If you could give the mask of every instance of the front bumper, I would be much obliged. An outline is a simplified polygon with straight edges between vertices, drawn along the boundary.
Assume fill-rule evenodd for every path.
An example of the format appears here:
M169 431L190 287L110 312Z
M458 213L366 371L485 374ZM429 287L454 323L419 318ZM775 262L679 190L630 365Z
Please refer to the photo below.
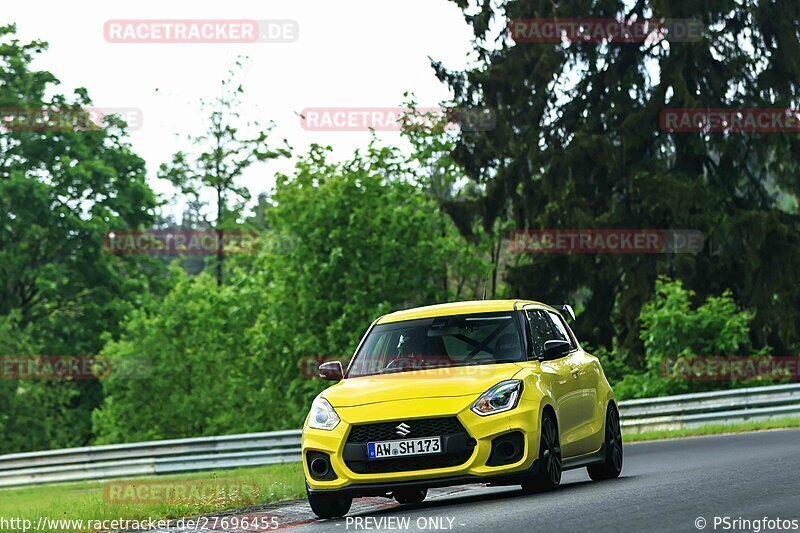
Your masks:
M396 488L413 486L427 488L468 483L490 482L495 483L512 482L529 473L538 455L540 418L539 405L535 402L521 398L518 406L513 411L482 417L469 410L475 399L474 394L469 396L392 401L353 407L336 408L342 422L332 431L305 428L302 439L303 465L308 488L310 492L340 491L356 496L385 494ZM450 417L457 418L474 443L471 455L462 463L454 466L427 468L403 471L378 473L358 473L349 468L345 460L345 447L352 426L382 422L408 422L413 426L413 420ZM496 466L487 466L494 437L518 431L525 435L522 458L512 463ZM330 456L330 465L337 479L325 481L315 479L310 475L307 456L310 451L324 452ZM352 448L347 452L352 459Z

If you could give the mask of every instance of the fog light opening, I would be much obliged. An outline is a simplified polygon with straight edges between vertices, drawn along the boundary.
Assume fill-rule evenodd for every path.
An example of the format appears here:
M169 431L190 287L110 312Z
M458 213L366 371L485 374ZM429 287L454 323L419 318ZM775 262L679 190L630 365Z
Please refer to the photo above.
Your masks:
M516 463L523 459L525 452L525 441L523 433L519 431L513 431L513 432L496 437L491 441L491 451L488 459L486 465L491 467L500 466Z
M498 448L498 452L501 457L505 460L509 460L513 458L517 453L517 449L514 443L506 441L499 444Z
M326 459L318 457L312 460L311 465L311 469L313 473L317 476L321 478L326 476L329 472L330 468L330 464Z

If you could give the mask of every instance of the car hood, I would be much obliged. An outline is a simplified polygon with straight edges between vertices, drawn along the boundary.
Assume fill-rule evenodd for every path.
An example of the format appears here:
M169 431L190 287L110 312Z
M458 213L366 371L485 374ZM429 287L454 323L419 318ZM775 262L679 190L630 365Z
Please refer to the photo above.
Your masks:
M351 407L375 403L424 398L455 397L481 394L499 382L510 379L523 368L513 362L487 365L443 368L358 377L345 379L323 392L322 396L328 400L333 407Z

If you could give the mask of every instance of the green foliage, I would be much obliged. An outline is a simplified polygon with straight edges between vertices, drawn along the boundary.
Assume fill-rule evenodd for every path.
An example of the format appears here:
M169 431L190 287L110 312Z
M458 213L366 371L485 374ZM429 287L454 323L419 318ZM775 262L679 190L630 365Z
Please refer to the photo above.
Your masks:
M152 370L147 380L130 380L124 373L104 381L105 402L94 418L100 443L254 431L298 427L306 414L311 398L328 384L309 375L319 358L347 359L371 321L388 311L449 300L455 289L447 280L466 276L457 268L476 268L473 250L455 231L433 201L419 185L404 179L410 172L395 149L372 146L345 163L330 163L327 149L316 146L298 162L293 175L280 175L264 215L270 229L263 235L264 246L258 257L235 257L229 283L217 287L210 276L182 277L170 294L155 308L133 312L119 341L111 341L103 352L123 367L125 359L145 358Z
M637 398L667 395L744 385L749 383L702 381L677 379L669 364L677 358L705 357L762 356L765 350L754 351L750 343L749 325L753 317L752 313L738 309L729 291L725 291L721 296L711 296L695 307L692 302L696 297L694 292L683 287L681 282L662 277L657 280L653 299L644 305L640 314L641 326L641 339L645 347L646 367L644 371L637 372L616 357L605 354L601 358L607 366L606 372L620 398Z
M309 377L310 359L333 356L346 358L371 320L388 310L479 296L497 258L485 239L464 240L430 194L433 170L391 148L372 146L343 163L328 162L328 150L315 146L298 163L292 176L279 176L274 192L262 200L252 224L267 229L261 255L231 257L230 283L221 285L205 274L194 277L173 269L168 275L161 260L142 256L116 256L103 251L104 234L111 230L139 229L154 223L157 200L145 180L144 163L124 141L126 124L114 118L104 127L81 131L6 131L0 137L0 256L0 321L4 342L1 355L92 355L100 352L112 358L112 375L102 381L0 381L0 451L18 451L79 445L296 427L302 420L310 398L325 384ZM200 187L213 187L218 194L217 226L234 227L242 222L241 201L249 197L234 181L253 163L289 154L284 148L273 150L266 145L268 130L246 122L240 132L234 111L241 91L228 77L221 98L211 103L207 134L192 139L199 148L197 155L178 154L161 172L189 196L198 215L201 207L195 196ZM92 103L83 89L69 99L51 90L57 81L53 74L29 70L29 62L46 47L42 43L21 44L13 38L14 27L3 28L0 104L17 108L81 108Z
M593 348L587 345L583 345L585 350L600 359L605 376L614 388L616 394L620 397L620 393L617 389L620 383L627 377L636 373L635 369L625 362L618 352L608 350L603 347Z
M104 403L94 416L97 441L103 443L162 439L185 436L217 435L239 429L257 429L258 418L254 412L252 389L260 386L261 378L253 373L252 355L248 352L245 331L253 322L260 304L254 289L247 287L217 286L213 277L204 274L194 277L179 273L180 279L173 289L154 310L137 310L127 319L121 339L106 344L102 354L111 358L112 374L103 383Z
M639 311L650 298L658 275L682 279L703 298L730 289L739 305L758 310L751 332L757 345L769 344L785 354L800 347L800 290L793 273L800 260L800 222L795 211L800 190L800 138L794 133L676 133L660 128L660 113L666 108L756 108L795 109L800 88L800 46L800 3L757 0L713 0L705 2L630 1L556 2L549 0L454 0L474 32L472 60L464 71L453 71L434 61L437 76L451 88L457 107L485 107L495 112L496 128L462 133L451 156L480 193L480 199L467 198L447 208L457 221L482 217L487 225L510 218L519 229L693 228L704 232L707 247L699 254L649 255L542 254L510 268L507 279L512 291L546 301L568 301L585 294L587 307L577 328L580 336L598 347L618 344L638 367L643 363L644 350L639 337ZM697 42L646 40L640 43L550 42L515 42L508 31L509 19L668 19L677 17L699 21L705 29Z
M725 291L720 297L711 296L693 310L691 300L697 296L693 291L686 289L680 281L674 281L662 277L657 280L654 298L645 305L640 313L641 327L640 335L646 351L648 364L651 368L659 363L666 356L726 356L743 355L750 345L749 336L749 324L753 317L752 313L738 309L730 291Z
M0 355L94 355L101 348L100 333L117 331L124 314L160 290L159 276L146 277L159 269L147 259L114 256L103 251L104 234L111 229L137 227L152 220L156 199L146 182L144 162L124 140L127 125L114 116L101 127L82 129L62 127L55 130L11 127L0 132L0 316L5 338ZM88 444L91 439L91 412L101 402L101 390L96 380L58 382L30 380L1 382L0 409L5 420L0 438L0 450L14 451ZM30 65L47 46L42 42L23 43L14 37L15 27L0 26L0 109L34 113L46 109L82 116L91 101L85 89L77 89L71 97L56 92L58 81L50 72L34 70Z
M276 381L271 391L277 403L282 397L289 401L285 423L300 421L310 398L325 385L315 380L295 380L299 358L321 357L348 359L369 323L381 314L397 309L442 302L464 293L457 281L487 270L470 245L460 238L428 194L419 186L405 178L414 176L396 149L371 145L365 152L342 164L328 162L327 150L316 146L299 162L292 176L280 176L271 200L275 205L266 213L270 231L262 265L268 285L267 297L255 331L256 352L272 351L271 367L263 373Z
M546 1L458 2L476 33L476 60L467 72L450 72L435 63L438 77L452 87L456 106L489 108L498 124L493 130L452 132L441 128L409 128L403 132L412 154L374 143L345 162L333 162L328 148L313 146L258 204L250 219L244 207L250 195L236 180L254 164L290 155L286 144L273 148L268 138L272 126L238 119L237 106L243 89L228 75L219 98L204 104L209 128L191 139L196 153L177 153L159 174L180 188L191 208L182 223L193 230L207 227L199 189L212 188L217 196L216 228L256 227L263 231L258 254L229 257L225 285L218 256L216 274L191 275L146 256L115 256L103 251L103 235L110 230L147 228L154 224L159 201L146 182L144 161L128 146L126 124L113 116L100 128L55 131L11 130L0 131L0 355L108 355L114 372L107 379L74 381L0 380L0 452L298 427L313 395L328 384L309 375L319 358L347 359L371 320L391 310L447 301L509 295L555 302L574 300L579 308L578 336L595 346L620 397L643 397L743 384L679 381L662 376L664 360L694 356L762 355L769 343L785 353L800 345L800 290L791 268L799 263L797 136L677 134L657 130L659 110L669 107L794 107L800 70L796 21L800 8L792 3L721 0L686 8L680 17L697 17L714 29L698 43L604 45L549 43L514 44L504 35L491 45L484 39L494 17L614 17L623 14L618 0L585 6ZM707 247L701 255L555 255L512 258L504 254L503 238L511 228L638 228L696 228L706 233ZM59 95L55 75L30 67L46 44L18 42L13 25L0 27L0 108L80 111L92 103L85 89ZM626 16L673 16L666 2L639 1ZM205 268L192 257L192 273ZM750 43L733 47L734 35Z

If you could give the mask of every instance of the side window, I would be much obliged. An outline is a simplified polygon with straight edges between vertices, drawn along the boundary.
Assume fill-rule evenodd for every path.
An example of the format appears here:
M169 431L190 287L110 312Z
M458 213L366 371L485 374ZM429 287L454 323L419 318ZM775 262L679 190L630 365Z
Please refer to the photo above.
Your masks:
M557 340L564 340L570 343L573 349L576 348L575 344L566 328L562 318L556 314L548 311L548 314L554 330Z
M527 312L533 344L534 354L540 357L543 353L544 343L549 340L554 340L558 337L554 336L553 330L544 312L539 310L528 310Z

